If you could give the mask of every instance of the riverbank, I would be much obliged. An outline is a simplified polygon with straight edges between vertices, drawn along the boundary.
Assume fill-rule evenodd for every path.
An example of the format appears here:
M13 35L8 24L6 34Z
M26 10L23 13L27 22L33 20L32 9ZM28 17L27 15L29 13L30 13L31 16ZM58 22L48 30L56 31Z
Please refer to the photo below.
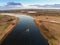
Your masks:
M40 21L35 19L34 21L37 25L40 30L40 33L44 36L46 40L49 40L45 34L44 33L43 28L41 28L41 23L39 22Z
M4 30L0 36L0 45L2 42L6 37L12 30L15 26L18 20L18 18L16 17L13 18L15 19L11 22L10 23L8 27L6 28L8 29L5 29L5 32Z
M60 36L59 38L60 32L60 27L59 26L60 22L59 24L60 20L59 21L60 17L56 17L48 16L39 16L37 17L33 17L36 19L34 20L40 30L40 33L44 36L46 40L48 40L49 45L60 45L59 41L60 43ZM42 23L42 21L43 21L43 22Z

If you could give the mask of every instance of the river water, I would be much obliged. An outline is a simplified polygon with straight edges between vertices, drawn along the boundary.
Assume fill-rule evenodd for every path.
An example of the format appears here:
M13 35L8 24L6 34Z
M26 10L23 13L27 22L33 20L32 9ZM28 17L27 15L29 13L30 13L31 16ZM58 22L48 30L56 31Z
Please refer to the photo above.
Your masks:
M37 26L34 21L34 18L30 16L22 15L14 15L12 16L16 16L20 19L19 20L17 24L14 28L12 32L9 34L8 35L4 40L1 45L48 45L48 44L47 40L43 37L39 31L38 27Z

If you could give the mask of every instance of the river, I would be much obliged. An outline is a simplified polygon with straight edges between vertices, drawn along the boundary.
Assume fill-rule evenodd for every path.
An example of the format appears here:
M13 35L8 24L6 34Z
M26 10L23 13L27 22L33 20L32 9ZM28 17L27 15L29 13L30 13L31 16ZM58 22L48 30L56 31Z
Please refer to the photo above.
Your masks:
M16 16L20 19L19 20L17 24L14 28L12 32L8 34L8 35L4 40L1 45L48 45L48 43L46 39L42 36L37 26L34 21L34 18L30 16L24 15L14 15L12 16Z

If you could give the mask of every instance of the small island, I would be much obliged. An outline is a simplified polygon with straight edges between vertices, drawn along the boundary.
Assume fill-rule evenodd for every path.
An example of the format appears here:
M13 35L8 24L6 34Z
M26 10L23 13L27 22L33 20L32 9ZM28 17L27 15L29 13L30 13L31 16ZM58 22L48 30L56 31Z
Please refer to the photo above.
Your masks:
M0 45L2 42L11 31L12 31L13 27L15 27L16 24L18 20L18 18L13 16L5 15L0 15Z

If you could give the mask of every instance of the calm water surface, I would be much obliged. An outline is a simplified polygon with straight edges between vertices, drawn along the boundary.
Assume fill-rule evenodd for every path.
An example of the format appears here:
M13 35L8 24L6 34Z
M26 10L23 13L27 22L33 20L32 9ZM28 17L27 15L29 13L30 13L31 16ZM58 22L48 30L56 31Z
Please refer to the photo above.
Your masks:
M13 15L16 16L20 19L19 20L17 24L13 30L5 39L2 43L1 45L48 45L47 40L45 40L45 38L41 35L37 26L34 21L34 18L30 17L31 16L21 15Z

